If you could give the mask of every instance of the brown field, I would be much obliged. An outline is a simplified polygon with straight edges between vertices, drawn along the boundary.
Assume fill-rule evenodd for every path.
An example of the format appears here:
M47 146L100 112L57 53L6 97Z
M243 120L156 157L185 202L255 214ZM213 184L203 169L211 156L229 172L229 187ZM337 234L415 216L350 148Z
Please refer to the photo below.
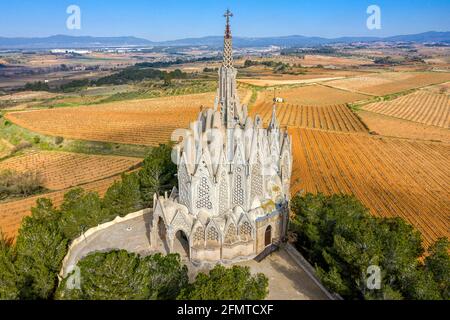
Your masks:
M23 172L30 171L38 173L42 180L44 188L51 190L61 190L114 176L131 169L140 163L142 159L126 157L89 155L84 154L61 152L34 152L11 158L4 161L0 162L0 170L13 170L19 172Z
M102 105L19 112L12 112L5 115L7 119L23 127L36 132L53 136L60 136L71 139L112 142L129 144L154 146L168 141L173 131L177 128L186 128L189 123L197 118L200 106L213 106L215 93L203 93L190 95L108 103Z
M318 82L336 80L344 78L342 77L327 77L315 76L310 78L296 79L283 79L285 80L277 79L250 79L252 78L246 79L239 79L238 81L242 83L250 84L251 85L264 87L275 86L285 85L306 84L314 83Z
M437 85L431 86L424 88L423 89L431 92L444 94L450 94L450 82L446 82L446 83L439 84Z
M450 80L450 73L438 72L386 72L382 73L372 74L364 76L344 79L327 82L327 85L337 88L351 91L358 92L380 96L391 94L417 88L448 81Z
M294 167L292 181L292 190L293 194L301 190L308 192L322 192L326 194L341 193L353 194L367 206L374 215L387 217L400 216L413 225L422 233L425 246L429 245L439 237L450 237L450 184L448 178L450 174L450 145L446 144L426 142L417 142L398 139L372 137L368 135L336 133L304 129L289 129L293 137Z
M367 100L368 96L358 93L354 93L341 90L320 85L307 85L309 86L304 86L292 88L283 88L277 89L276 94L278 97L282 97L285 101L287 103L295 105L322 106L341 104L354 102L362 100ZM269 102L273 100L274 91L270 90L263 90L258 97L257 103Z
M351 58L320 55L305 55L304 58L299 57L295 56L277 56L276 59L272 57L266 58L261 58L251 57L250 60L261 61L269 61L273 60L280 61L284 63L293 64L298 64L309 67L314 66L320 65L325 66L352 66L369 65L374 64L372 60L357 57ZM242 65L247 58L236 61L236 65Z
M55 206L59 206L63 201L64 194L71 189L66 189L28 198L21 200L3 203L0 203L0 228L7 238L15 238L23 218L31 214L31 208L35 206L36 202L39 198L50 198ZM80 186L85 190L91 192L98 192L100 196L103 196L112 184L120 179L120 175L116 175L116 176L93 182Z
M299 127L319 129L335 131L352 132L368 132L364 125L349 109L346 105L338 105L318 107L293 105L283 103L277 105L277 118L281 126ZM250 113L260 115L265 125L269 123L272 115L273 103L264 103L258 105L251 109Z
M403 96L397 98L393 100L384 102L379 102L367 105L363 107L364 110L382 114L398 118L420 123L446 128L450 128L450 95L435 93L425 90L419 90L419 91Z
M450 143L450 130L434 126L431 126L423 124L405 120L367 111L361 110L356 113L368 127L370 131L382 136L395 137L417 140L424 140L439 141L447 143Z

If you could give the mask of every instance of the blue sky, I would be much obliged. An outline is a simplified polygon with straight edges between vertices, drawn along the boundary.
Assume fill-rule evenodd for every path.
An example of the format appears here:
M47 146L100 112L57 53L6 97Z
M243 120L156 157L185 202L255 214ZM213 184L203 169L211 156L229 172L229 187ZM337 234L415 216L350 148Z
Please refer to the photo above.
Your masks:
M57 34L104 36L118 36L131 35L157 41L222 34L224 21L222 15L227 6L236 14L232 21L234 35L259 37L266 36L300 35L330 37L347 36L385 36L417 33L427 31L450 31L450 0L276 0L125 0L8 0L0 0L0 36L19 37L47 36ZM66 25L67 15L66 10L71 3L81 7L81 30L67 30ZM377 4L381 9L381 30L368 30L366 26L367 15L366 10L370 4Z

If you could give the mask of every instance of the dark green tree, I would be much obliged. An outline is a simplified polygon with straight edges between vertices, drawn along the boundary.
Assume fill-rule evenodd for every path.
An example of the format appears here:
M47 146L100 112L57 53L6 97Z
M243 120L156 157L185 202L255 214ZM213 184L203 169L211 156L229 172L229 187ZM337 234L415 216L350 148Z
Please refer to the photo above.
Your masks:
M170 145L160 145L159 147L153 148L143 162L143 166L139 173L141 195L145 205L152 205L153 199L154 193L161 194L166 191L170 191L175 186L177 182L176 176L177 170L176 164L172 160L171 156L172 148Z
M19 298L19 291L17 287L17 272L14 263L16 256L14 247L12 243L12 239L7 239L1 231L0 236L0 300L13 300Z
M129 174L123 174L121 180L114 183L107 191L103 199L103 205L108 212L109 217L113 219L117 216L123 216L139 210L143 207L140 189L139 178L136 172Z
M183 289L178 298L181 300L262 300L268 295L268 278L263 274L259 273L256 275L252 276L249 267L234 266L230 268L226 268L223 266L218 265L210 271L208 275L203 273L198 274L194 282Z
M61 212L61 228L64 234L67 239L74 239L79 236L88 229L97 225L108 221L108 211L103 208L101 200L97 193L90 192L86 192L82 189L78 188L67 192L64 196L64 201L60 208Z
M46 199L39 199L36 207L32 209L32 215L23 219L16 242L16 252L17 256L15 264L18 280L18 284L21 299L47 299L52 296L57 284L57 275L60 269L62 261L67 251L68 241L64 236L59 227L59 214L54 208L50 200Z
M141 258L139 255L122 250L105 253L94 253L82 259L78 264L80 271L80 289L69 290L65 287L68 277L63 281L57 291L56 298L61 299L113 300L137 300L160 299L174 299L180 291L181 287L187 283L187 268L181 264L178 255L173 255L163 256L159 254Z
M149 286L149 299L166 300L175 300L183 288L188 284L187 267L182 263L179 254L170 254L166 256L159 254L154 254L143 259L144 268L148 268L149 272L149 278L148 282Z
M433 278L432 272L427 272L419 259L424 253L420 233L400 218L379 218L371 216L368 211L354 196L344 195L331 195L331 196L308 194L294 197L291 203L292 210L295 215L290 224L291 228L297 235L297 247L315 266L319 277L328 288L348 299L441 299L438 283L440 278ZM367 285L367 270L368 266L378 266L381 271L381 286L379 290L369 289Z
M425 259L425 267L428 272L432 274L434 280L439 287L441 294L443 299L450 300L450 257L449 253L450 247L450 241L446 238L440 238L432 245L428 249L428 255Z

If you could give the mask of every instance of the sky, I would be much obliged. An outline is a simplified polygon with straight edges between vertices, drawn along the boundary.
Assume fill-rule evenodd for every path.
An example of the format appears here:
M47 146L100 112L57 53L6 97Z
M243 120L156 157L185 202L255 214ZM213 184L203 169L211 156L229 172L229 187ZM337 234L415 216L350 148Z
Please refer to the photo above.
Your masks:
M223 12L229 7L234 13L232 24L233 34L237 36L258 37L295 35L318 36L330 38L342 36L386 36L418 33L428 31L450 31L450 0L263 0L84 0L0 0L0 36L9 37L43 37L57 34L101 36L134 36L156 41L170 40L223 34L224 24ZM70 30L65 26L69 15L66 11L69 5L77 5L81 11L81 29ZM369 5L378 5L381 11L381 29L368 29L366 23L369 16L366 11Z

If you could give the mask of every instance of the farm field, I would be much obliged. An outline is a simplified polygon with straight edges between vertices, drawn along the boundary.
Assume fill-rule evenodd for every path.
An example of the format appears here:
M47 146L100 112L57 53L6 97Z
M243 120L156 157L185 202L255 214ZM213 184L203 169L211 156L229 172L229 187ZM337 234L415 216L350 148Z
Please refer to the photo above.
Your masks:
M102 156L63 152L43 151L38 152L34 152L10 158L0 162L0 170L11 170L19 172L25 172L30 171L35 172L42 178L43 187L50 190L60 190L111 177L132 169L142 161L142 159L126 157L112 156Z
M370 97L364 94L349 92L345 91L320 85L306 85L308 86L303 86L291 88L280 88L276 90L276 95L283 98L285 102L294 105L323 106L341 104L354 102L368 99ZM260 92L256 103L271 102L274 94L273 90L265 90Z
M0 96L0 101L12 101L16 102L32 100L39 99L49 99L57 96L58 95L53 93L42 91L21 91L23 92L19 92L2 96Z
M344 67L368 65L373 65L373 60L356 57L340 57L325 55L315 54L313 55L309 54L301 56L277 56L276 60L284 63L293 64L298 64L303 66L312 67L319 65L326 66L337 66ZM274 60L272 58L262 58L252 57L251 60L260 61L258 62ZM235 65L243 65L246 59L240 59L236 61Z
M439 237L450 237L450 187L448 179L450 172L450 145L438 143L410 141L399 139L371 137L367 135L325 132L320 130L298 129L290 128L293 139L294 164L292 182L292 194L302 190L313 193L322 192L326 194L339 193L353 194L367 206L373 215L389 217L399 216L415 226L423 235L424 244L428 246Z
M51 199L54 205L58 206L62 204L64 198L64 194L68 192L71 189L63 189L65 190L56 191L12 202L0 203L0 223L1 229L7 238L15 238L23 218L31 214L31 208L36 205L36 201L40 198L46 198ZM120 174L116 176L93 182L80 186L80 187L89 192L98 192L100 196L103 196L111 185L116 181L117 181L121 178Z
M426 140L439 141L447 143L450 143L450 131L447 129L423 124L401 119L363 110L360 110L356 113L367 126L371 132L379 135L391 137L396 137L417 140Z
M346 105L336 105L319 107L294 105L282 103L277 105L277 118L281 126L299 127L319 129L335 131L352 132L368 132L364 125L349 109ZM250 113L254 115L259 114L266 126L269 123L272 115L273 103L263 103L251 108Z
M169 141L170 136L175 129L187 127L190 122L196 119L201 106L213 106L215 93L207 93L150 99L113 102L100 105L19 112L6 113L5 117L16 124L32 131L53 136L60 136L71 139L111 142L140 145L154 146ZM243 97L247 95L247 91L244 91Z
M326 83L329 86L345 90L380 96L391 94L408 90L448 81L450 80L450 73L440 72L382 72L363 76L331 81Z
M318 77L299 79L246 79L246 78L237 80L240 82L256 86L266 87L273 86L287 85L304 84L316 83L316 82L336 80L344 78L342 77Z
M420 90L404 96L402 96L390 101L379 102L367 105L362 108L365 110L411 121L445 128L450 128L450 96L447 94L436 93L425 90Z

